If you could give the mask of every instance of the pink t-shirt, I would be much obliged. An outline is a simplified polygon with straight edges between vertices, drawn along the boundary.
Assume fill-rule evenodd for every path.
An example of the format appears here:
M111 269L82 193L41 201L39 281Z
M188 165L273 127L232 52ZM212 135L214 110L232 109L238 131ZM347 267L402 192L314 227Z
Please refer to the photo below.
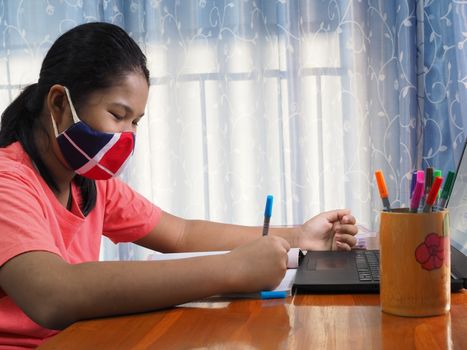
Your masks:
M74 264L98 260L102 233L115 242L131 242L143 237L158 223L161 213L160 209L117 179L96 182L97 191L96 206L85 218L79 208L80 195L78 187L72 186L73 203L71 212L62 206L37 171L20 144L16 142L5 148L0 148L0 266L19 254L30 251L47 251L57 254L69 263ZM37 347L45 338L55 335L57 331L46 329L38 325L25 315L5 293L0 287L0 349L6 348Z

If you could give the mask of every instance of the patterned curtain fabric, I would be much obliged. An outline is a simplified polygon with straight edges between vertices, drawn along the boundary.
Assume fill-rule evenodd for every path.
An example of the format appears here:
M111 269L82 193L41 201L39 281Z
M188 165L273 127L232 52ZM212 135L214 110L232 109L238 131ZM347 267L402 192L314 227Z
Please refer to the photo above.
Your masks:
M407 0L180 0L116 1L110 0L30 1L0 0L0 110L4 108L23 86L36 81L42 58L57 36L77 24L93 21L107 21L121 26L140 44L147 56L152 79L147 112L138 129L136 151L129 170L123 176L134 188L165 210L179 216L251 225L261 225L266 194L274 194L275 201L271 223L276 225L297 224L324 210L346 207L351 209L360 223L376 229L381 203L372 173L378 169L384 170L392 207L407 206L410 178L413 169L433 166L446 172L455 169L465 139L467 70L466 66L467 6L466 1L432 0L419 1ZM143 259L147 251L130 244L114 245L104 240L103 259Z

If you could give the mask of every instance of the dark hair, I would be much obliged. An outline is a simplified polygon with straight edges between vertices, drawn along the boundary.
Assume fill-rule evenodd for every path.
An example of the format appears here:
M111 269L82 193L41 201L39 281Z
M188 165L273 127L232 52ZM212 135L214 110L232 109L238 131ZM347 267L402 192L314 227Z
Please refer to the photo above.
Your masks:
M107 23L87 23L75 27L61 35L50 48L43 61L38 82L27 87L21 93L5 110L2 115L0 131L0 147L5 147L18 140L38 168L41 175L51 188L57 189L55 182L41 159L34 141L34 129L39 126L38 120L42 110L45 97L53 84L60 84L67 87L73 97L73 103L78 111L80 106L92 92L114 86L129 73L136 72L143 74L149 84L149 72L146 66L146 58L137 44L124 30L115 25ZM96 188L95 181L76 175L74 181L80 188L83 200L82 211L86 215L94 208L96 200Z

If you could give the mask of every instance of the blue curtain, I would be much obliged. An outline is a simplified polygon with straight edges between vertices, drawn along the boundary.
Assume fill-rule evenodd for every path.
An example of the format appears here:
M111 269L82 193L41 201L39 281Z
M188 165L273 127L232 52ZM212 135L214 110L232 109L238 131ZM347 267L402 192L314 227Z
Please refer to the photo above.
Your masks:
M446 170L455 169L465 138L465 127L467 123L467 102L466 98L467 76L467 51L464 46L467 40L466 2L452 1L430 1L428 5L423 8L423 39L419 42L418 47L423 53L423 66L418 67L418 75L420 75L419 94L420 104L424 107L422 116L423 130L423 146L422 165L435 167Z
M130 0L72 0L68 1L0 0L0 109L4 108L22 87L36 79L41 60L56 37L77 24L93 21L107 21L123 27L141 46L148 56L152 88L147 115L138 138L145 157L135 160L135 170L125 175L125 180L165 209L183 216L251 224L260 223L263 201L258 195L280 192L276 224L297 224L316 212L338 206L350 207L359 220L375 226L381 205L373 176L375 169L384 170L393 207L408 205L410 174L416 168L436 167L445 173L455 169L465 139L467 70L466 63L467 4L463 1L366 0ZM138 254L126 246L120 246L125 252L108 253L106 258L132 258ZM202 102L191 102L191 84L195 84ZM189 131L185 128L191 122L195 126ZM183 137L188 146L178 145ZM171 145L163 150L162 141Z
M465 82L466 76L465 65L467 52L464 47L466 24L466 4L443 1L420 1L368 2L369 25L372 35L370 39L369 66L371 70L373 86L369 99L373 102L371 106L371 113L376 120L373 124L372 133L375 144L374 164L373 168L383 168L389 179L389 192L397 194L395 204L407 205L410 173L413 169L424 169L429 166L442 170L443 174L455 169L461 153L465 137L464 131L467 120L464 111L467 105L465 99L466 87ZM378 118L386 119L382 128ZM387 90L393 90L391 94L387 94Z

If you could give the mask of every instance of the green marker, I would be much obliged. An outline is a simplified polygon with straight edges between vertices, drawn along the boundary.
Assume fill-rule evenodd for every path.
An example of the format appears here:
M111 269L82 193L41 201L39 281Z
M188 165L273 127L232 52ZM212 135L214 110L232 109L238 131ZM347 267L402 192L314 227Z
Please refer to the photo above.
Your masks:
M444 184L439 201L438 202L438 210L442 210L445 209L448 198L449 199L452 189L454 183L454 179L455 173L451 171L449 171Z
M434 174L434 178L438 177L442 177L442 170L439 169L435 169ZM441 195L441 191L439 191L438 194L437 198L439 199Z

